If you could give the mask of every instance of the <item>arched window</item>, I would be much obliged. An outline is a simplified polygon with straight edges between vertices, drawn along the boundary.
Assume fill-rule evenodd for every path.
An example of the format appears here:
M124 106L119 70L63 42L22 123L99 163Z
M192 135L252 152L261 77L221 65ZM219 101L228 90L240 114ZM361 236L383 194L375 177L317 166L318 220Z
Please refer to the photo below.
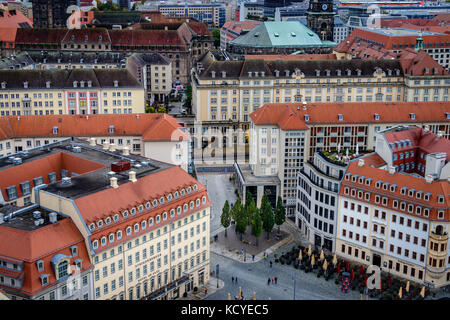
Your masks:
M145 206L146 206L146 209L150 209L151 207L151 206L150 202L147 202Z
M105 236L101 238L101 245L104 246L106 245L107 241L106 242L106 237Z
M157 200L154 200L152 204L153 204L153 207L156 207L157 205Z
M145 230L147 225L146 220L143 220L141 223L141 229L144 230Z
M97 225L100 229L103 225L103 222L104 221L100 220L97 222Z
M59 279L67 275L68 275L68 268L69 264L67 260L62 260L58 265L57 269L58 275L58 279Z
M109 237L109 241L110 243L114 242L114 234L110 234Z
M96 249L98 248L98 240L94 240L93 243L93 248Z
M187 189L187 193L190 194L191 192L191 187L188 187Z
M181 206L178 206L177 209L177 215L180 215L182 210Z
M111 219L112 218L108 217L105 219L105 222L108 226L111 222Z
M95 229L95 224L93 223L91 223L89 227L89 228L91 231Z
M118 221L119 217L118 213L117 215L116 213L113 217L113 221L116 222Z
M183 188L180 192L181 196L184 196L185 192L185 191Z
M126 233L128 236L131 235L132 229L131 227L127 227L126 229Z
M190 204L190 209L193 209L194 207L194 201L191 201Z
M203 196L202 199L202 203L205 204L206 202L206 196Z
M197 207L200 206L200 199L197 199L196 201L196 205Z
M118 231L117 232L117 238L119 241L122 237L122 231L120 230Z
M170 211L170 217L174 217L175 215L175 211L176 210L172 209Z
M177 199L179 196L179 194L177 190L174 194L174 198Z
M170 201L172 200L172 195L170 194L168 195L167 196L167 200Z
M163 221L167 220L167 212L164 212L163 215Z
M161 205L162 204L164 203L164 197L161 197L159 201Z
M197 191L197 187L198 188L196 183L193 187L193 190L196 191Z
M133 207L130 211L131 215L135 215L136 211L135 207L134 209Z
M122 213L122 214L124 218L127 218L128 216L128 211L127 210Z
M159 224L161 219L160 215L157 215L155 220L157 224Z
M138 211L141 212L143 211L143 205L139 205L138 207Z
M134 232L139 232L139 224L136 223L134 226Z
M184 204L183 207L184 212L187 212L188 210L188 205L186 204Z
M148 222L149 226L153 226L154 223L153 220L154 222L153 218L149 218Z

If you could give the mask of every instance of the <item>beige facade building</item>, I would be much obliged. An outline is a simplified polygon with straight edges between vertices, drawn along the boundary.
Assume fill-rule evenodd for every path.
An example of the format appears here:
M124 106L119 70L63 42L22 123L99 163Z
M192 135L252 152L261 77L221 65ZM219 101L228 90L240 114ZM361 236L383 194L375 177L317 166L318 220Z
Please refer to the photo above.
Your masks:
M17 115L26 115L101 114L120 114L141 113L145 112L144 90L137 80L126 70L102 70L87 69L83 70L28 70L0 71L1 84L0 93L0 116Z
M57 220L64 219L75 230L87 261L82 264L89 269L88 295L82 298L103 300L108 299L134 300L139 299L174 299L209 282L209 236L210 204L207 198L206 188L181 168L167 163L107 148L108 144L102 147L76 139L67 139L58 144L48 145L45 154L39 149L30 150L21 164L2 164L20 175L27 171L30 175L41 175L40 169L47 163L56 163L53 180L43 176L37 177L30 186L33 206L45 208ZM67 258L63 254L52 258L49 252L51 262L57 265ZM5 216L8 225L13 216L19 216L24 210ZM26 276L39 281L40 275L27 271ZM7 195L13 195L12 188L8 188ZM42 299L56 299L45 294ZM15 189L18 196L22 191L21 187ZM52 238L51 229L44 227ZM58 167L58 157L63 158ZM43 218L47 224L47 213Z
M397 125L415 124L419 126L427 126L433 132L441 132L443 137L450 137L450 121L449 102L429 102L425 103L403 102L392 103L345 103L339 104L331 103L291 104L267 104L251 114L250 147L249 164L236 164L238 190L241 196L245 198L247 191L255 195L259 202L266 189L270 189L271 194L281 195L290 215L294 212L296 203L297 173L302 169L304 161L312 161L315 152L323 150L329 151L347 149L354 151L376 150L376 135L378 131Z

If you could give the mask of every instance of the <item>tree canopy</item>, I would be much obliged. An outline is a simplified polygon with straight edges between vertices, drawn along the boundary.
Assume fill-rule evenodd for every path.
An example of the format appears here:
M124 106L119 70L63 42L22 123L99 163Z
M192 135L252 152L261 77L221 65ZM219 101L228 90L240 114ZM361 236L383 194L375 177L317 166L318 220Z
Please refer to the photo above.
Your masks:
M256 238L256 243L258 246L258 239L261 235L262 231L262 220L260 212L260 209L256 208L256 210L253 218L252 221L251 227L252 227L251 231L252 233Z
M278 234L280 231L280 227L285 221L286 214L286 210L283 204L281 196L279 196L277 200L277 203L275 211L275 222L278 226Z
M228 201L227 199L222 210L221 220L221 224L225 229L225 237L227 234L227 229L230 225L231 219L230 211L230 207Z
M269 233L272 231L275 221L273 211L268 198L266 194L262 197L261 208L261 213L263 224L263 228L267 233L267 238L269 237Z

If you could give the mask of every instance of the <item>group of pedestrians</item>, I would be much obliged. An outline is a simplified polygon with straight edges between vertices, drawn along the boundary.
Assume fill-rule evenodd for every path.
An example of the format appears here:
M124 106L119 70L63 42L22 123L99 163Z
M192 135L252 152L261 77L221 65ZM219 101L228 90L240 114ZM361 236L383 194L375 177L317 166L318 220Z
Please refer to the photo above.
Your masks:
M267 284L270 285L270 283L275 284L277 284L277 277L273 277L275 278L268 278L268 280Z
M233 277L232 275L232 283L236 283L237 285L238 279L237 277Z

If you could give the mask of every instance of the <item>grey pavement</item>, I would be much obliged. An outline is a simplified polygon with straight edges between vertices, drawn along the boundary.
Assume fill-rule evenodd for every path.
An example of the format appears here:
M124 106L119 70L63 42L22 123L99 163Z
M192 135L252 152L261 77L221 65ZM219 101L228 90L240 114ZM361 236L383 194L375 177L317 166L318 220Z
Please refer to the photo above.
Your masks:
M235 202L237 198L234 192L235 189L233 183L229 180L230 174L198 174L197 177L200 182L201 183L206 186L209 200L212 202L211 211L210 231L210 235L213 236L220 232L224 230L220 222L220 218L222 211L223 206L226 200L228 200L230 204Z

